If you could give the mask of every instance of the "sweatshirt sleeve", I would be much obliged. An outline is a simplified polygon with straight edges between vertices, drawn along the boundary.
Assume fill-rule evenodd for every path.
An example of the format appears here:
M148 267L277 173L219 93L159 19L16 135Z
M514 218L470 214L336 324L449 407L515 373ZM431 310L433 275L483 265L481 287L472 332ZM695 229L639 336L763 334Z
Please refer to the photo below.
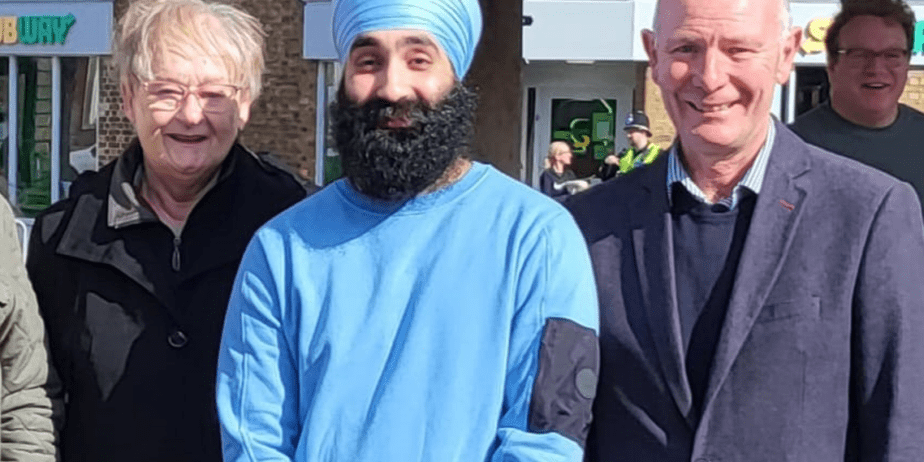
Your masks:
M271 261L283 260L268 257L284 251L283 244L278 236L265 229L258 233L246 251L235 281L226 317L219 356L216 396L221 429L223 453L225 462L260 461L293 461L299 433L297 414L297 381L293 350L289 341L284 317L285 303L281 288L284 270L273 267Z
M46 346L44 325L40 317L34 292L25 271L11 211L5 200L0 198L0 302L0 373L2 380L0 399L0 461L56 461L55 430L52 417L58 403L51 398L58 388L57 377L50 365Z
M586 245L571 217L561 212L523 250L517 293L517 312L513 323L502 414L499 424L497 446L490 460L496 462L537 462L580 461L591 420L591 409L596 390L599 367L598 326L598 307L593 275Z

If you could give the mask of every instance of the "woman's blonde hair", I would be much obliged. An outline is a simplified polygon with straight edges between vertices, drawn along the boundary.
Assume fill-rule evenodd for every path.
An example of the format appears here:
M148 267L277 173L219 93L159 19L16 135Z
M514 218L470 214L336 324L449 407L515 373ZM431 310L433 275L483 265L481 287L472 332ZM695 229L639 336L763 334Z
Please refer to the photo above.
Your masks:
M544 168L547 169L551 168L554 164L556 160L556 156L563 152L571 150L571 146L567 142L563 141L555 141L550 144L547 155L544 161Z
M249 94L252 101L260 95L264 65L264 34L260 22L253 16L235 7L226 4L205 2L201 0L139 0L132 3L118 23L114 44L114 60L122 87L126 88L132 74L141 80L152 80L154 76L154 63L165 51L176 52L189 57L208 56L223 64L233 84L242 86Z

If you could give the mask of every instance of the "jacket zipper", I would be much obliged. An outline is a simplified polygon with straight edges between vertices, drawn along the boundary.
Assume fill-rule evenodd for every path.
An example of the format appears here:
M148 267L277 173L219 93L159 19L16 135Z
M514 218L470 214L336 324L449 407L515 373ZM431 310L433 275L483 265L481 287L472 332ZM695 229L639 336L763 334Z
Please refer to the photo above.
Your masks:
M175 272L179 272L181 267L180 248L181 240L179 236L174 236L174 246L172 260L172 267Z

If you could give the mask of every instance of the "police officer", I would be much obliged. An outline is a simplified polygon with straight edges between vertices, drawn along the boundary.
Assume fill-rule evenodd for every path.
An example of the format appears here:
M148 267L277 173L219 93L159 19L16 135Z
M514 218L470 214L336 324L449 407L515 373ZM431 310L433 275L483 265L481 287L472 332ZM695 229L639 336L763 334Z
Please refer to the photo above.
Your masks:
M629 147L619 154L619 170L620 174L625 174L639 166L652 163L661 151L660 147L656 144L649 142L652 135L649 126L649 120L645 113L641 111L635 111L628 114L625 123L624 130L630 143Z

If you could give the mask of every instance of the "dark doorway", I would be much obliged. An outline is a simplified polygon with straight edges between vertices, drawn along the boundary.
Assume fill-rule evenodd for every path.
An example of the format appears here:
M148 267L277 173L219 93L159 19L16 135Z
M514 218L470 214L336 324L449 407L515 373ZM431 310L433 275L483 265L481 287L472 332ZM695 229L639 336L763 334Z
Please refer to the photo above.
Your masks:
M825 67L798 67L796 71L796 117L829 100L829 86L827 78L827 73Z

